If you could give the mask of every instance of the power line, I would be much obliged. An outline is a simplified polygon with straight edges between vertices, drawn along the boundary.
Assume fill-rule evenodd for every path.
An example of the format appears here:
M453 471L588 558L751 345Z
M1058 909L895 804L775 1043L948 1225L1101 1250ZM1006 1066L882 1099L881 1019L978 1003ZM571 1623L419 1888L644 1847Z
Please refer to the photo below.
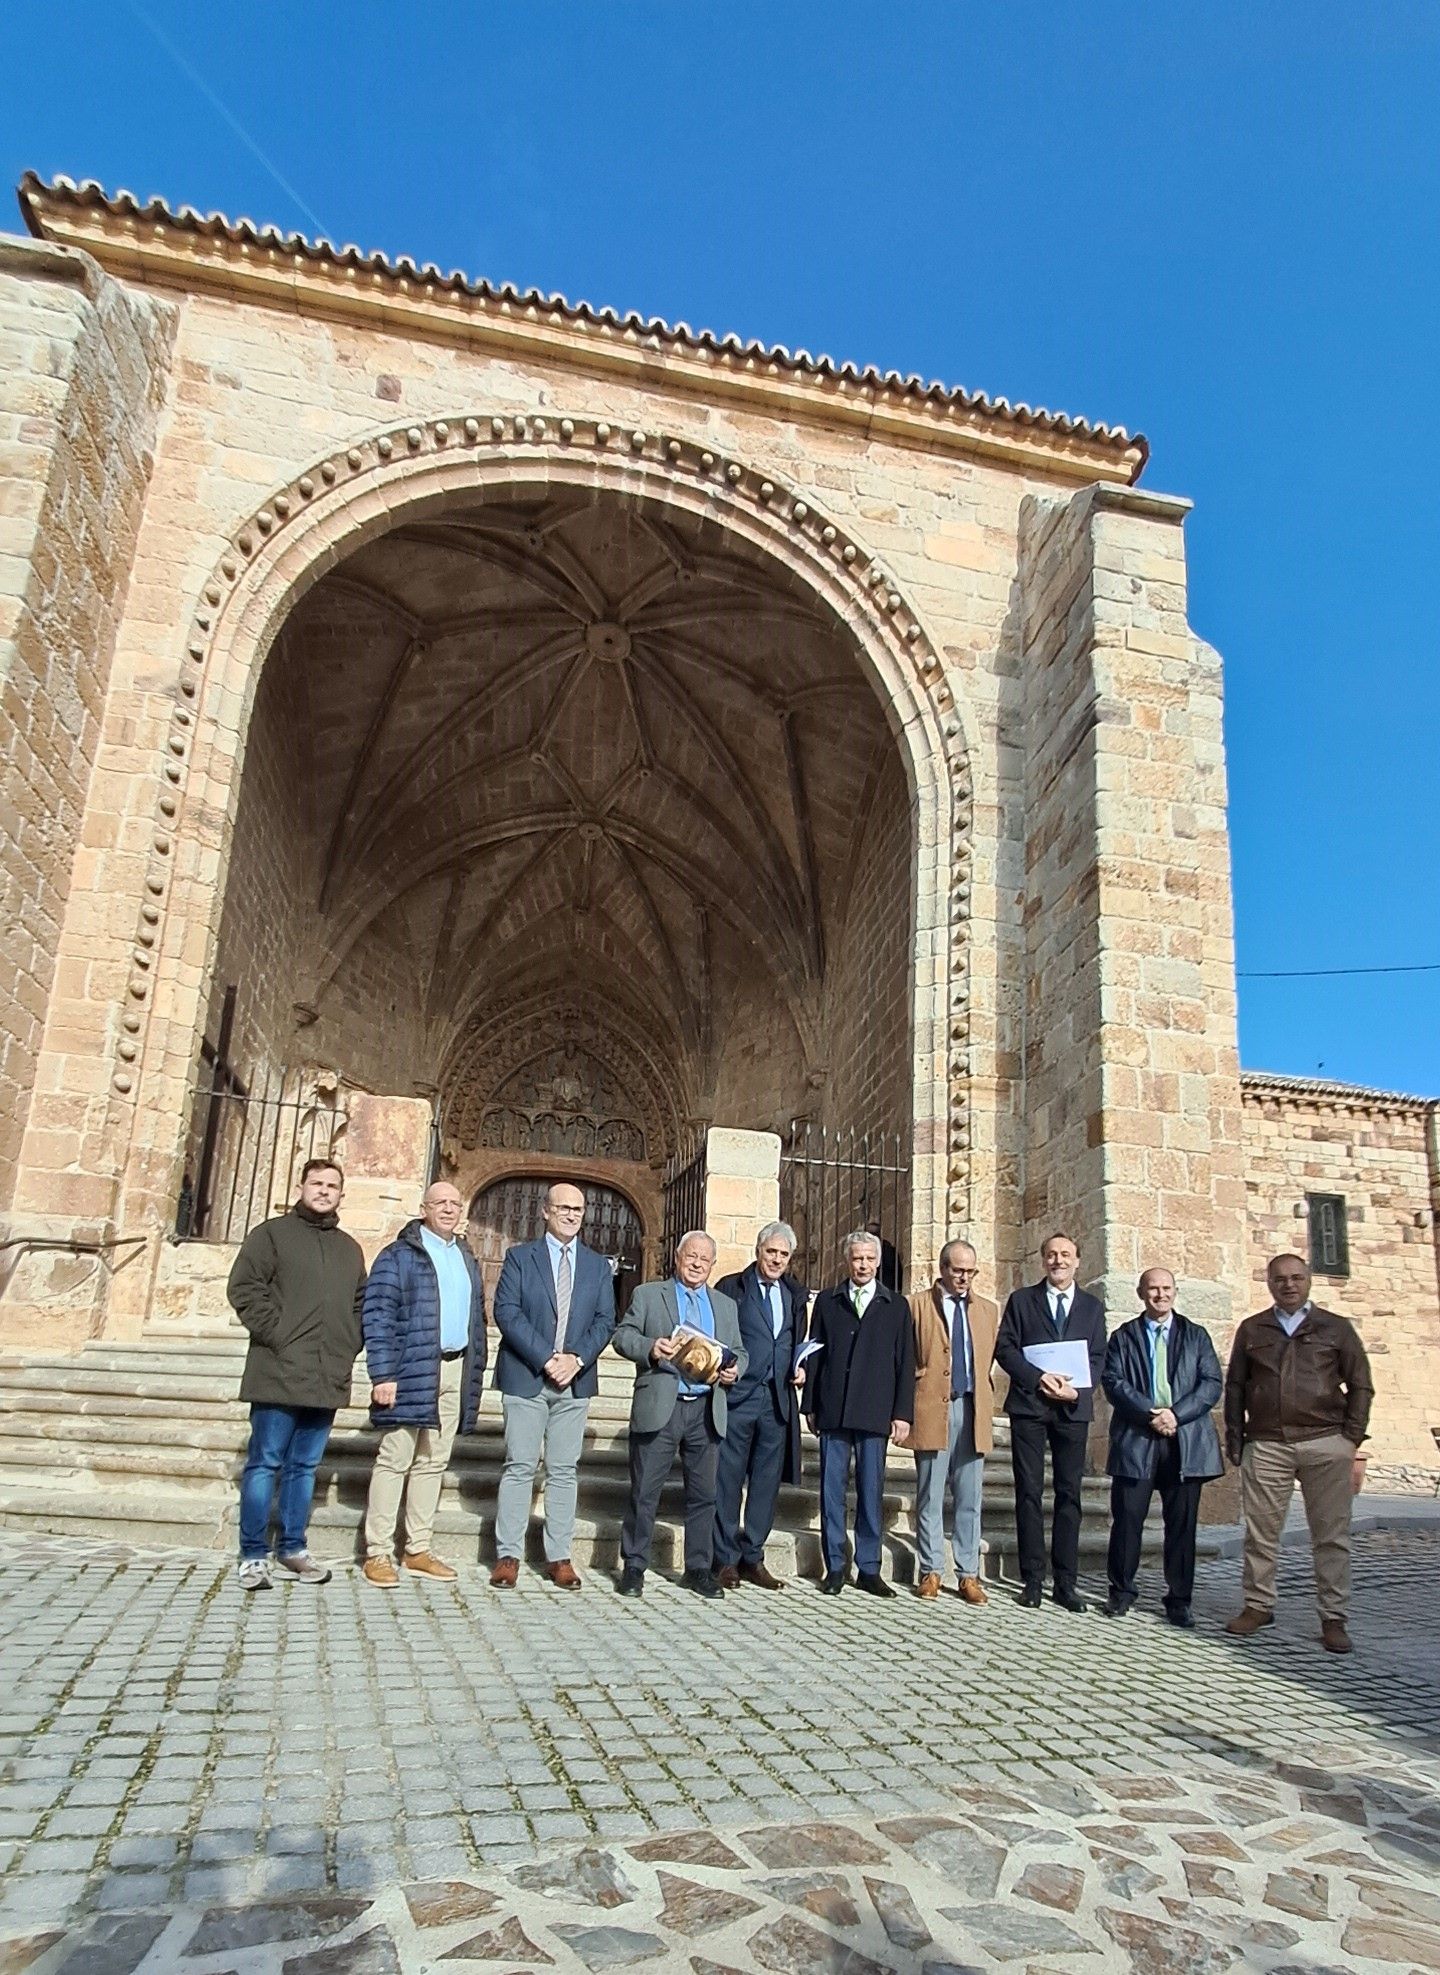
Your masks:
M1440 972L1440 962L1408 965L1347 968L1264 971L1237 971L1237 979L1289 979Z

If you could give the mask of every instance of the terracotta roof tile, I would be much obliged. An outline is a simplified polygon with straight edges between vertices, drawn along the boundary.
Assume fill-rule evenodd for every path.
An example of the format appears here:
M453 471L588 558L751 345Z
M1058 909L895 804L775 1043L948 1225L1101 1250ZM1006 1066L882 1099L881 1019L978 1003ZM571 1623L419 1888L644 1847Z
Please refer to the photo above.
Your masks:
M157 196L143 202L124 189L110 195L95 181L57 176L47 183L28 171L16 191L22 213L33 234L47 238L46 205L102 211L116 219L130 219L237 244L262 245L317 264L381 275L516 308L542 310L573 325L645 339L698 353L750 361L816 380L841 381L887 396L954 408L1038 431L1112 447L1125 458L1123 478L1137 479L1150 453L1146 439L1125 429L924 379L919 374L880 369L738 337L565 298L561 295L475 279L456 269L446 274L435 265L331 243L215 212L203 214L188 204L173 208Z
M1424 1108L1440 1101L1433 1098L1317 1078L1284 1075L1253 1071L1241 1071L1242 1093L1255 1096L1290 1096L1360 1105L1370 1104Z

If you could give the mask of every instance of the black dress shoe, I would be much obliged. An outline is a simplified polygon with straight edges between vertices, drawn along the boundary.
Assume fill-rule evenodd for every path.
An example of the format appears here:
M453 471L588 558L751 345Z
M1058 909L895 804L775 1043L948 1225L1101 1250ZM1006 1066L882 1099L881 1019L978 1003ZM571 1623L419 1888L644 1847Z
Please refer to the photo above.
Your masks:
M644 1570L627 1563L624 1567L617 1589L620 1596L638 1598L644 1594Z
M1018 1602L1021 1607L1031 1609L1039 1609L1042 1602L1042 1589L1040 1584L1027 1582L1021 1591Z
M869 1594L885 1598L893 1598L896 1594L893 1588L878 1573L868 1573L862 1572L857 1574L856 1582L857 1588Z
M847 1582L847 1573L841 1570L827 1572L821 1582L820 1589L822 1594L834 1596L840 1594Z
M1136 1601L1133 1596L1112 1592L1104 1608L1106 1617L1122 1618L1130 1612Z
M1052 1592L1052 1601L1071 1613L1083 1613L1087 1608L1085 1602L1072 1587L1057 1587Z
M686 1570L681 1580L683 1587L706 1599L723 1599L725 1593L713 1573L707 1570Z
M1196 1629L1196 1623L1190 1607L1186 1606L1165 1607L1165 1618L1168 1623L1182 1629L1191 1630Z

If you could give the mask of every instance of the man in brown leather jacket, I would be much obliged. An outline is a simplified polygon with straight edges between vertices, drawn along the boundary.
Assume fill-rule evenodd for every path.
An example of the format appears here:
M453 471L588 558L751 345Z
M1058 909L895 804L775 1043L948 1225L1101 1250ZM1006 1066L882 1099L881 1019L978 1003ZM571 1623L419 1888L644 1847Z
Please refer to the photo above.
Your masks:
M1366 1354L1355 1328L1345 1319L1310 1302L1311 1271L1302 1257L1287 1253L1271 1260L1266 1273L1274 1305L1243 1320L1233 1341L1224 1394L1226 1448L1230 1460L1241 1468L1244 1523L1244 1608L1225 1629L1244 1638L1273 1622L1278 1545L1297 1479L1300 1485L1311 1539L1323 1644L1330 1652L1349 1653L1348 1618L1351 1501L1364 1472L1358 1449L1365 1438L1374 1388Z

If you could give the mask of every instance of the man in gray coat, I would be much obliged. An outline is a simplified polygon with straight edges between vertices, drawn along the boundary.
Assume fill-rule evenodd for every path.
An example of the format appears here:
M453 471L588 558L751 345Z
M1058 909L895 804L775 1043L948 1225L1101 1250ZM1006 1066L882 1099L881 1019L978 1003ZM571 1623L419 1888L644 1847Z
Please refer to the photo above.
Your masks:
M226 1293L251 1338L239 1395L251 1405L251 1439L240 1486L240 1585L248 1591L270 1588L269 1523L278 1498L279 1565L291 1575L316 1584L329 1580L332 1572L308 1552L307 1532L317 1466L326 1446L336 1411L348 1402L354 1361L361 1347L365 1263L359 1244L338 1227L338 1209L344 1185L342 1170L330 1159L316 1158L302 1167L298 1200L287 1213L264 1222L249 1232L232 1267Z
M678 1449L685 1483L684 1585L712 1600L724 1595L713 1573L714 1512L719 1449L726 1430L728 1390L745 1371L748 1361L734 1300L706 1286L716 1260L716 1243L701 1229L686 1233L677 1245L672 1278L638 1287L613 1340L616 1351L638 1365L629 1426L630 1497L621 1532L622 1575L618 1589L623 1596L642 1596L659 1499ZM702 1333L730 1354L712 1384L684 1378L673 1364L677 1324Z

